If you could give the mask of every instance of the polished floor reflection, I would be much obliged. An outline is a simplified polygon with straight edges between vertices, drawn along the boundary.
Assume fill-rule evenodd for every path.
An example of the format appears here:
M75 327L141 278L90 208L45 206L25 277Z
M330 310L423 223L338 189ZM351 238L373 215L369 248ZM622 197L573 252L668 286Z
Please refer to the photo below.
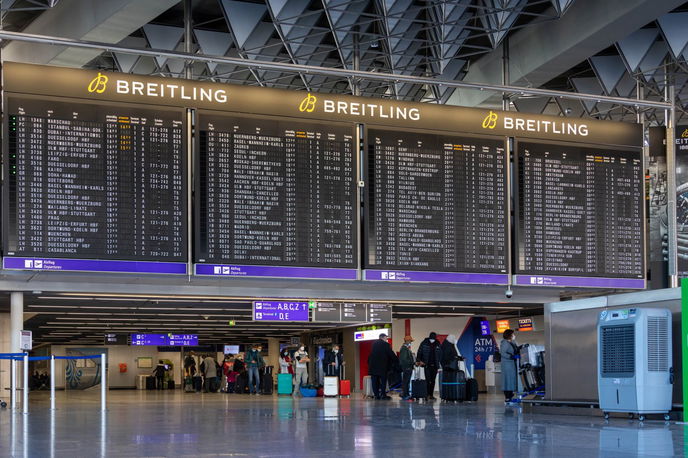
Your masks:
M647 420L644 424L624 419L613 419L606 424L602 418L527 414L514 407L505 407L498 397L483 396L478 403L453 405L408 403L397 400L385 401L310 398L293 400L289 397L183 393L177 392L115 391L110 393L107 414L100 415L98 393L58 393L58 411L50 412L47 393L32 394L31 411L26 415L6 409L0 411L0 456L34 457L163 456L345 456L522 457L578 457L686 456L684 435L688 435L688 426Z

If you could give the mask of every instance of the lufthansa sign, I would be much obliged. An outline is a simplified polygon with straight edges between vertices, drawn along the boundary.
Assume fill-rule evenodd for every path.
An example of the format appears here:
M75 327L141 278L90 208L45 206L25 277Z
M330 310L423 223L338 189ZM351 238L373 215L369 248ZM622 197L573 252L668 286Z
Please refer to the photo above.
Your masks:
M244 85L240 86L206 81L200 81L31 65L7 62L4 66L4 91L9 94L15 93L105 101L202 109L270 116L300 118L329 122L344 122L403 129L408 128L438 131L454 134L471 134L564 141L596 144L641 147L642 143L642 127L636 124L540 115L503 111L400 101L382 98L370 98L275 89Z

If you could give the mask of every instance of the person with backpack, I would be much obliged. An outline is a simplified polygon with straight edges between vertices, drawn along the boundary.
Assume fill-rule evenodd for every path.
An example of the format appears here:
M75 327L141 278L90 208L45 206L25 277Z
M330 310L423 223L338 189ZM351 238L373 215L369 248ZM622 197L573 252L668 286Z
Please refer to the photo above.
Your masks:
M164 378L167 371L167 368L162 359L158 363L152 374L156 379L156 390L164 390Z

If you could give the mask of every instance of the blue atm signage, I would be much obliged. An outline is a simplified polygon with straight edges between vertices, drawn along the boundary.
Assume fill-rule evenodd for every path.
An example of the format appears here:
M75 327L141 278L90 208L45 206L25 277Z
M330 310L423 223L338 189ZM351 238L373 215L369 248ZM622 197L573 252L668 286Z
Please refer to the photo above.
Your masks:
M253 301L253 321L282 321L309 322L309 309L308 302L274 301Z

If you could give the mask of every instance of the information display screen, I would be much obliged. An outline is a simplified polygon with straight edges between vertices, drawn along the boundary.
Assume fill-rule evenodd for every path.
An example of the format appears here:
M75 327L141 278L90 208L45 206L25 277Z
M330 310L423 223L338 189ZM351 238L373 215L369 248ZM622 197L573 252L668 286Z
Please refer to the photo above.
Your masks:
M506 160L504 140L475 137L464 137L427 133L403 132L370 128L367 133L368 150L367 219L367 264L366 279L408 281L452 281L470 283L501 283L507 281L507 217ZM416 271L429 271L423 275ZM463 273L451 275L445 273Z
M518 284L531 285L644 288L644 192L642 156L640 150L628 150L600 147L585 147L572 144L549 144L530 142L518 142L517 237L517 266Z
M182 111L160 108L149 110L123 104L91 104L44 98L40 99L10 96L7 100L7 131L5 179L7 184L4 211L5 254L19 262L5 267L63 270L143 271L184 273L187 255L186 224L186 160ZM107 260L158 261L158 265L138 266L134 263L108 263Z
M199 135L199 150L197 200L197 231L196 262L207 265L196 265L196 273L214 275L284 276L289 277L355 279L357 266L356 163L354 127L346 124L319 124L296 119L278 119L220 115L201 112L198 117Z

